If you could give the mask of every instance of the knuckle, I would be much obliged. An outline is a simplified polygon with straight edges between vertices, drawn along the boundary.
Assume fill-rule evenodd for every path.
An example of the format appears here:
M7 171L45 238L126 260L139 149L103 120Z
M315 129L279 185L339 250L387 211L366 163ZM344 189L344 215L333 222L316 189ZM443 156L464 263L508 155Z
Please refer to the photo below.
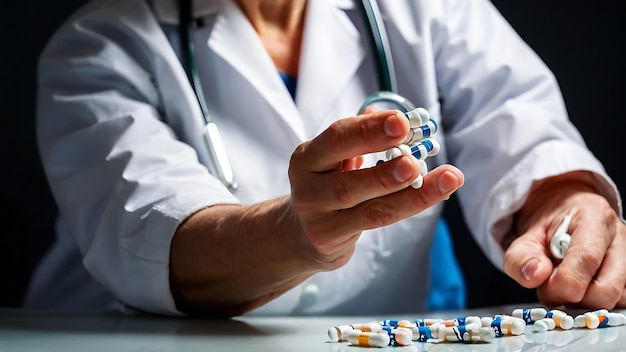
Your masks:
M585 268L591 272L591 273L595 273L602 263L603 259L603 252L596 246L587 246L583 250L579 252L579 267Z
M606 206L604 211L602 213L602 222L608 227L613 227L615 223L616 215L613 209L608 206Z
M620 287L620 285L615 282L607 282L601 286L604 286L601 291L603 293L600 295L605 301L605 306L612 308L619 302L622 297L624 293L624 287Z
M511 277L515 277L517 276L515 271L516 265L516 259L514 254L510 250L506 250L504 254L503 261L503 268L505 273Z
M588 288L588 282L575 273L570 272L566 270L558 270L553 282L545 286L543 292L545 296L550 298L555 302L575 303L579 302L583 299ZM562 290L561 287L568 287L568 290Z
M291 197L290 198L291 206L296 214L299 216L305 213L313 211L318 208L315 196L312 192L310 188L304 187L292 187Z
M297 213L301 212L309 207L308 205L310 202L305 198L301 196L292 196L291 199L291 205L295 212Z
M316 236L313 236L309 237L309 242L311 246L314 250L315 254L320 257L324 257L332 248L330 248L326 240L325 241L322 237Z
M347 123L348 119L342 119L333 122L326 131L328 147L329 152L336 153L344 151L347 139L366 141L370 140L370 127L366 121L361 119L351 120L349 126Z
M346 207L352 204L352 201L354 197L355 190L352 184L346 178L340 177L333 183L331 192L333 197L342 207Z
M307 163L305 161L308 142L299 144L292 153L288 167L287 174L290 180L293 180L298 177L296 175L303 170L303 165Z
M302 224L303 230L307 238L308 244L315 253L320 254L327 253L328 251L332 251L332 247L324 227L324 222L318 221L307 221Z
M364 140L368 140L369 136L370 127L368 123L366 123L366 120L359 120L357 126L358 127L356 132L361 139Z
M341 152L344 148L345 139L345 135L344 128L341 127L341 121L334 121L330 126L327 131L327 144L328 142L327 148L330 153L337 153Z
M305 142L298 145L293 152L291 156L291 164L297 163L305 154L307 149L308 143L309 142Z
M603 207L603 211L599 214L600 220L601 223L608 228L612 228L614 226L615 222L616 215L613 209L607 204L607 205Z
M394 161L387 163L386 168L374 168L375 172L373 174L373 179L375 180L375 184L379 186L387 193L394 191L396 191L397 183L392 175L393 171L392 172L393 164Z
M381 202L374 202L367 205L364 211L366 225L369 228L376 228L394 223L398 220L398 214L396 210L392 207L385 203Z
M571 303L569 302L563 302L563 300L556 300L548 293L546 288L542 287L538 287L540 288L537 288L536 293L538 300L543 304L547 306L558 306L563 303Z
M411 198L414 204L418 206L418 207L429 206L435 203L437 200L430 196L430 194L423 189L425 188L421 188L412 193L411 191Z

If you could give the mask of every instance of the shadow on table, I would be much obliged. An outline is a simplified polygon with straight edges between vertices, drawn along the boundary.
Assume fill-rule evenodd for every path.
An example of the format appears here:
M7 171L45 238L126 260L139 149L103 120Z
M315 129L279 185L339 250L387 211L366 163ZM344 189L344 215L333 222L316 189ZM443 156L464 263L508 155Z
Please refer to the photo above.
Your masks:
M77 334L105 334L118 333L157 335L167 334L183 336L231 336L270 335L288 333L289 327L260 324L254 327L242 321L234 319L217 319L183 318L169 317L145 314L131 315L116 312L76 314L76 313L42 312L9 311L0 311L0 330L7 331L48 332L59 332Z

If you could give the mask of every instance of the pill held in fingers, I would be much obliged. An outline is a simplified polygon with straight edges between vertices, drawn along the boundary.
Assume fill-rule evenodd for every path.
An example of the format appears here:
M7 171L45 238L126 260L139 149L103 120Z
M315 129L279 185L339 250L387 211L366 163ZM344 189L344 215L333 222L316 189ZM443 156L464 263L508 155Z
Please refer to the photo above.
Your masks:
M423 178L428 171L425 161L427 158L438 154L441 148L438 141L431 138L438 130L438 125L436 121L432 119L426 109L419 107L404 114L409 121L411 127L403 143L387 150L385 156L387 161L394 159L402 155L411 155L420 161L420 173L411 184L411 188L418 189L423 186ZM384 163L384 160L379 160L377 164Z

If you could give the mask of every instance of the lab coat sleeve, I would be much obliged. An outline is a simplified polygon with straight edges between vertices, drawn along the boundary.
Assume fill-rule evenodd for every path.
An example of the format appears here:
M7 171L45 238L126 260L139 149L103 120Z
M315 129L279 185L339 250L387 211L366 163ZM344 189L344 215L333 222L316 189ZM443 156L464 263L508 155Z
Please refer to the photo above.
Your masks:
M433 16L431 27L437 78L442 106L442 116L450 161L466 174L466 182L458 194L469 227L475 235L479 244L494 264L501 269L503 255L502 240L511 235L512 214L522 206L534 181L574 170L587 170L593 174L597 188L621 215L622 208L620 195L602 165L587 148L582 137L569 120L556 79L540 59L520 38L488 0L445 0L436 7L440 12Z
M95 1L81 10L55 33L42 54L39 65L39 89L37 113L37 136L44 169L61 214L83 255L83 263L89 272L124 304L137 309L164 314L179 314L174 304L169 287L169 266L170 242L179 224L195 211L214 204L238 202L200 162L194 149L179 140L175 132L164 121L161 91L169 88L160 86L156 67L167 70L155 62L160 50L172 50L144 1Z

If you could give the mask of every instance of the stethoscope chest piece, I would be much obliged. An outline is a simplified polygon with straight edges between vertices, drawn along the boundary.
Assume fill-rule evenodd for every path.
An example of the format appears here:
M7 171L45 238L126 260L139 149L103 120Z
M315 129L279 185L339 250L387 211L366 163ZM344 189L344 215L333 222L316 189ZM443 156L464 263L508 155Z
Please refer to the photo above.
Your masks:
M359 109L358 113L361 114L367 107L372 106L378 108L379 110L388 109L396 109L406 113L415 109L416 109L415 105L410 101L406 98L394 92L386 91L379 91L372 94L366 98L364 102Z

